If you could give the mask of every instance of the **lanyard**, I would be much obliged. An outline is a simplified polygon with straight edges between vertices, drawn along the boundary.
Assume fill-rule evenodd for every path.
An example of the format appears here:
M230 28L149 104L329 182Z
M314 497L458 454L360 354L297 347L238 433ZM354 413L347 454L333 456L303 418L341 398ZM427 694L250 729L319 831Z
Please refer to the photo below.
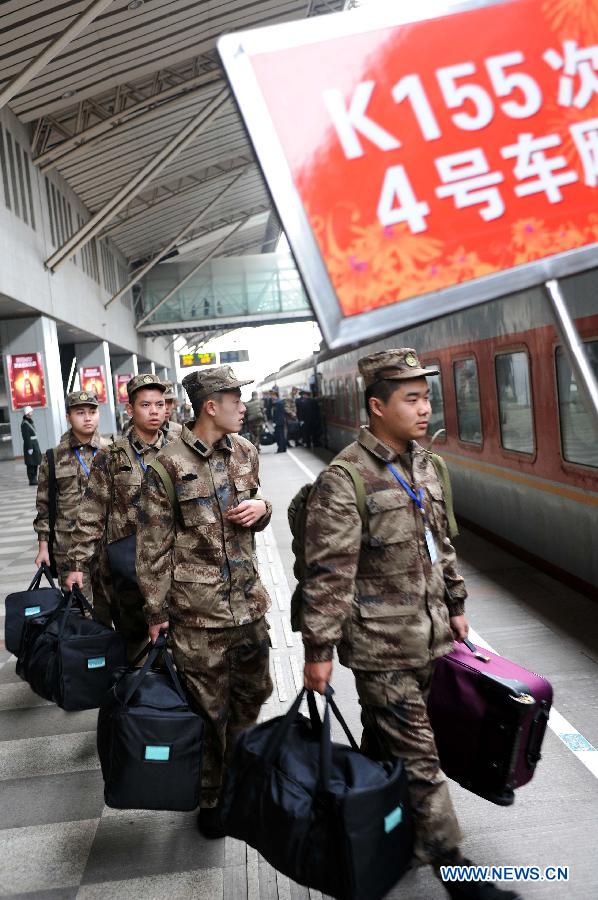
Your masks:
M387 466L397 480L405 490L409 496L414 502L424 517L425 519L425 514L423 502L423 488L419 487L419 492L417 495L414 491L400 475L391 463L387 463Z
M146 472L147 468L147 466L144 462L142 455L140 454L133 448L136 456L143 471L144 472Z
M82 456L78 448L74 448L74 453L86 475L89 477L90 475L90 470ZM91 453L94 459L97 451L94 447Z

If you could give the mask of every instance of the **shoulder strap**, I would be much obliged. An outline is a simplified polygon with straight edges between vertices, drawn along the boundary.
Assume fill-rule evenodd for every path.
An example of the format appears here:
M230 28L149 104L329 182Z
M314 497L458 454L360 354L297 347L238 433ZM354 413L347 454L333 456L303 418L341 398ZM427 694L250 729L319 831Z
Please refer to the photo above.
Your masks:
M432 453L431 458L438 477L442 485L447 515L449 534L451 539L458 535L459 531L454 512L452 490L448 469L445 461L440 455Z
M173 482L170 475L162 463L154 457L147 464L148 468L152 468L159 477L163 484L172 507L175 511L178 511L178 501Z
M57 498L54 449L47 449L46 454L48 465L48 510L50 538L50 543L53 542L56 520L57 508L56 510Z
M356 467L353 463L339 459L335 459L329 465L344 469L350 476L353 482L356 496L356 500L358 511L364 528L367 522L366 501L366 495L365 486L361 475Z

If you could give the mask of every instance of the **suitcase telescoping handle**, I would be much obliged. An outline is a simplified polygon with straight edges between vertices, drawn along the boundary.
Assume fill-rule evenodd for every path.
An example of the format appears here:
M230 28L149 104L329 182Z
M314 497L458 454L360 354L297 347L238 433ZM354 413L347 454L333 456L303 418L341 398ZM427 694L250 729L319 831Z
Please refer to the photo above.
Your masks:
M30 591L38 589L40 587L42 576L46 577L52 589L56 589L56 585L51 573L50 568L44 563L42 563L35 575L27 590Z
M490 658L482 653L477 648L469 639L465 638L462 642L474 655L478 660L488 663L490 662Z

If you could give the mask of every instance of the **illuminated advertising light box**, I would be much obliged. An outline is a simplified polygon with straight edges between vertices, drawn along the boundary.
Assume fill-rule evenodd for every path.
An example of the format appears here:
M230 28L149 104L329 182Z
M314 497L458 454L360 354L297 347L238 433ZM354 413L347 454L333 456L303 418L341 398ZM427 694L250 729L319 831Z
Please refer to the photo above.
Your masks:
M80 371L81 390L95 394L99 404L105 404L107 401L106 385L103 365L98 366L82 367Z
M216 353L212 352L205 352L201 353L192 353L180 354L180 364L181 368L204 366L212 366L216 365Z
M41 353L32 353L30 354L15 354L6 356L7 367L11 396L11 403L13 411L17 411L29 406L33 408L47 408L47 403Z
M333 347L383 334L598 264L598 6L595 0L510 0L496 3L424 4L388 3L384 9L361 9L224 36L217 46L327 344Z
M128 403L127 385L129 381L133 376L131 372L130 374L117 374L114 376L115 382L116 402L122 404Z

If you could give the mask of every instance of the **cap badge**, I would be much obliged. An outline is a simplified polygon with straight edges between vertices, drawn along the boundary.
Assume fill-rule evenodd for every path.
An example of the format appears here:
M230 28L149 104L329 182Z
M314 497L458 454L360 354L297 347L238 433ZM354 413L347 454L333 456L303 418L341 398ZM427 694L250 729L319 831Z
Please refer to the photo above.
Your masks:
M146 375L143 380L144 383L148 384L153 382L153 378L149 375Z
M405 363L410 367L418 367L418 361L413 353L408 353L405 357Z
M82 392L80 395L79 399L82 400L86 400L88 399L88 395L86 392Z

